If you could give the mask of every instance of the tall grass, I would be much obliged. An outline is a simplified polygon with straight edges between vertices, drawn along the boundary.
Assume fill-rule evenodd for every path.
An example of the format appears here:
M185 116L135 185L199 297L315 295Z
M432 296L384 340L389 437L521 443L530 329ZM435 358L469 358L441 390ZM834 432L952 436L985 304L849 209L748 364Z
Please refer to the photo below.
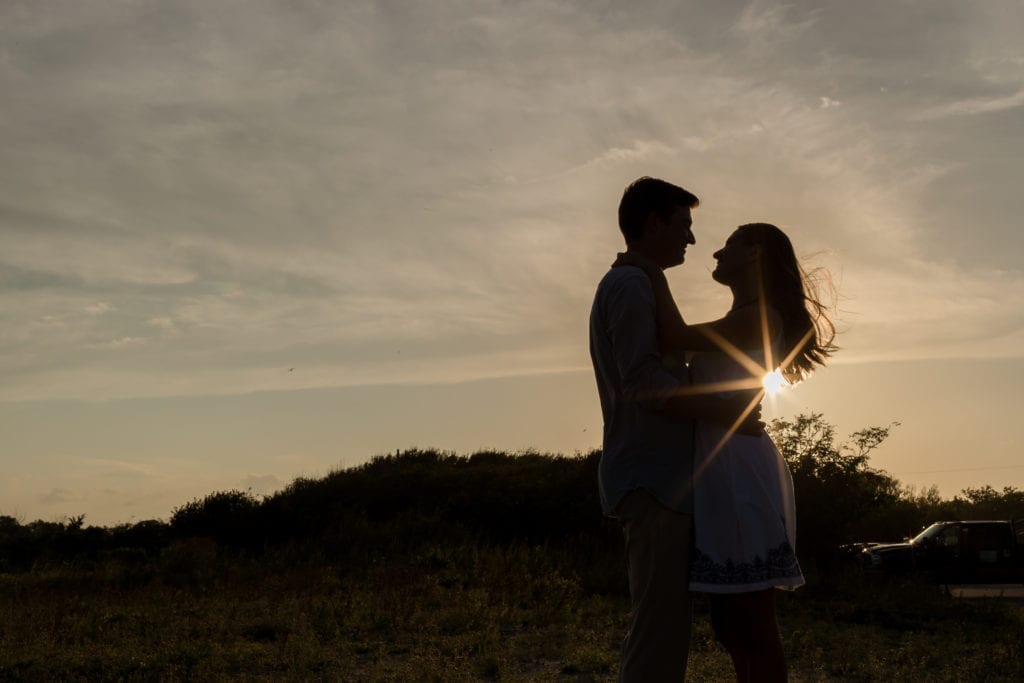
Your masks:
M145 575L130 580L131 570L68 568L0 576L0 680L214 680L226 678L269 678L287 680L613 680L628 611L624 595L588 592L543 546L427 546L414 556L382 559L357 570L323 563L298 564L281 558L243 559L217 554L208 544L179 544ZM1024 673L1024 607L1008 601L956 601L929 585L906 583L874 585L850 577L839 583L810 585L793 594L779 594L780 622L794 680L1020 680ZM690 662L692 680L728 680L732 674L729 659L712 638L705 603L697 599Z

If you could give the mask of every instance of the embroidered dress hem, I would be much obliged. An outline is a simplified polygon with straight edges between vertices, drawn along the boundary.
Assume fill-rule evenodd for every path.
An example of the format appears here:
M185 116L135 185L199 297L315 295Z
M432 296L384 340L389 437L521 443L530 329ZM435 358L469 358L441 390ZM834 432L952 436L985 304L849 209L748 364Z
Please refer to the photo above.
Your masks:
M803 577L792 577L783 583L777 580L751 584L739 584L735 585L690 583L689 589L691 592L704 593L727 594L753 592L775 588L780 590L793 591L805 584Z
M779 546L768 551L766 561L758 557L749 562L716 562L698 548L694 548L694 558L691 569L692 574L689 586L691 591L710 593L739 593L775 588L786 590L793 590L806 584L794 553L788 542L784 541Z

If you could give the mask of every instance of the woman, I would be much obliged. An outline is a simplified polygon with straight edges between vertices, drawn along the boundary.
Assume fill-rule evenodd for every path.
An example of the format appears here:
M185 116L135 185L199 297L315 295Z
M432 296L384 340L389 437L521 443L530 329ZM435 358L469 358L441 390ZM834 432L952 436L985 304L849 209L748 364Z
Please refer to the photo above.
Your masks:
M713 630L732 657L738 681L787 679L786 665L775 613L773 588L793 589L805 583L795 553L795 515L792 480L785 462L766 433L755 436L736 434L709 421L698 421L694 501L695 546L690 581L690 590L710 593ZM703 386L711 394L759 387L765 375L778 369L791 382L803 380L834 351L834 330L796 258L788 237L775 225L756 223L740 226L714 255L717 265L711 277L732 289L733 305L724 318L708 323L687 326L676 307L662 270L625 254L617 263L642 267L651 279L656 299L660 343L665 350L694 351L690 363L694 386Z

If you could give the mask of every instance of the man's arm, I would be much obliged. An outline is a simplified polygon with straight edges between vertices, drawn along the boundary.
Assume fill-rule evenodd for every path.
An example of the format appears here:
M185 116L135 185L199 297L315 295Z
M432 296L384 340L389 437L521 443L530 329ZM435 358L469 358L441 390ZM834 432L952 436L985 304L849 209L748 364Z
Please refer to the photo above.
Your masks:
M670 397L661 407L661 412L672 415L713 421L740 434L758 436L765 427L761 417L761 409L760 400L763 392L759 390L743 390L724 398L704 393L694 393L688 392Z
M637 268L623 268L618 280L607 291L603 306L604 330L608 337L617 373L621 380L621 391L625 400L638 403L644 410L658 411L669 398L678 394L682 385L679 379L664 367L658 344L655 317L655 300L649 279Z

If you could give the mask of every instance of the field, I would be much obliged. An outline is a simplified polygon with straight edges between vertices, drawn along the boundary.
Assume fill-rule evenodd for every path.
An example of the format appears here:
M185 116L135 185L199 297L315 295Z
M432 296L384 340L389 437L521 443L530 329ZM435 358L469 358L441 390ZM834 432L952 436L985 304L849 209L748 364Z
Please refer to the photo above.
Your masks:
M229 679L400 681L521 680L614 680L618 645L625 631L627 604L624 595L586 592L542 546L427 548L416 557L379 561L357 569L298 561L283 555L260 561L227 557L209 541L193 540L172 544L154 564L125 559L89 567L0 575L0 680L206 680ZM873 584L847 576L828 585L816 581L792 594L780 594L780 619L793 681L848 680L1010 681L1024 679L1024 605L998 600L956 600L924 584ZM705 605L698 600L695 609L689 680L730 680L729 658L712 638Z
M599 452L575 457L484 452L467 457L414 449L314 480L300 479L273 496L259 499L240 491L217 492L179 507L168 521L150 520L108 528L87 526L81 516L58 522L30 522L0 516L0 680L78 680L613 681L628 614L622 534L617 524L601 516L596 483ZM884 436L879 430L864 430L849 453L833 443L828 424L813 416L779 424L776 436L795 470L801 537L798 548L809 585L778 597L781 626L792 680L1024 681L1024 604L1009 599L955 599L936 586L904 579L871 582L841 560L838 544L860 538L895 538L935 519L1012 518L1024 511L1024 491L986 487L949 501L905 491L890 477L867 466L865 452ZM711 681L732 679L730 660L711 634L706 603L696 601L688 678Z

